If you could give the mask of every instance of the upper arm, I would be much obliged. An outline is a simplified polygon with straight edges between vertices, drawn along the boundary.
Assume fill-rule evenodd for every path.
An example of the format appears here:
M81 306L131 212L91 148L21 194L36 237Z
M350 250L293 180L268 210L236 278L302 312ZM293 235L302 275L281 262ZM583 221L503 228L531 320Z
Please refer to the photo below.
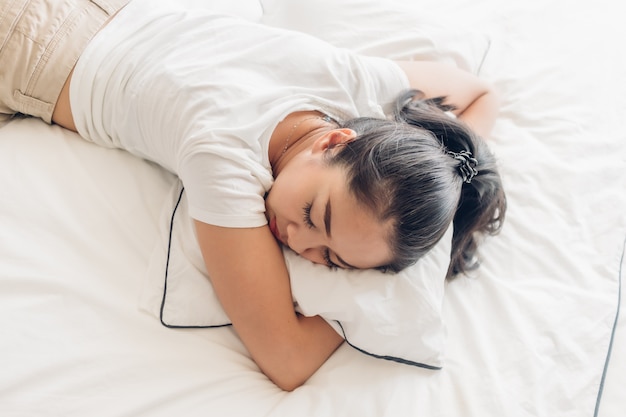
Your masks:
M297 315L294 309L287 270L281 250L267 226L255 228L224 228L195 221L199 242L209 275L217 295L238 334L261 369L276 383L284 389L292 389L304 382L328 357L341 344L342 338L320 317L305 318Z

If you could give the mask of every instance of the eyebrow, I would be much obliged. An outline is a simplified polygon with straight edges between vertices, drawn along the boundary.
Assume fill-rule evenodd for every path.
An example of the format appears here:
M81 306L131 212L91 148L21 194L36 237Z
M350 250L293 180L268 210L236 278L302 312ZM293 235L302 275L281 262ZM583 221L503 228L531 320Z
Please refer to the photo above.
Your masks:
M329 198L326 205L325 209L324 218L324 222L326 233L329 238L331 237L331 207L330 198Z
M331 206L330 197L325 205L324 220L323 218L326 233L329 238L331 237L331 212L332 214ZM345 266L352 269L359 269L343 260L336 252L333 252L339 262Z

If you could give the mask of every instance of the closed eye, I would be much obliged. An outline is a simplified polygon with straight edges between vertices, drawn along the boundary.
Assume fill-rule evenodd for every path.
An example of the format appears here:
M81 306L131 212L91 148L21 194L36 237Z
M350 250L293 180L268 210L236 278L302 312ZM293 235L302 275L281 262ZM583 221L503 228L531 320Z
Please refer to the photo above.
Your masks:
M329 268L334 269L340 268L340 266L334 263L330 258L330 252L328 248L325 248L323 251L323 258L326 264Z
M307 203L303 208L303 221L306 226L310 229L316 228L315 224L312 222L311 215L312 207L312 203ZM330 257L330 251L327 247L322 250L322 256L326 265L327 266L332 269L343 268L332 261ZM326 224L328 225L328 221Z
M306 226L310 229L312 229L316 227L312 221L311 216L312 203L308 203L304 206L303 211L303 221Z

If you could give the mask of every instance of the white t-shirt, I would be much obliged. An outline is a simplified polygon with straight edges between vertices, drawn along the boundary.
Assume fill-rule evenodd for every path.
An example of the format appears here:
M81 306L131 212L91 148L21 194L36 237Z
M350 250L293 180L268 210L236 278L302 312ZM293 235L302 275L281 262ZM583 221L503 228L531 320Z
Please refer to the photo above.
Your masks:
M389 106L403 89L408 88L406 76L393 62L379 58L361 57L304 34L295 33L204 10L185 10L167 2L151 0L132 0L89 44L75 67L70 89L70 101L77 129L82 136L100 145L120 148L157 163L179 176L185 186L191 216L200 221L226 227L257 227L266 224L264 196L274 182L268 155L270 136L277 124L290 113L303 110L318 110L340 121L359 116L385 117Z

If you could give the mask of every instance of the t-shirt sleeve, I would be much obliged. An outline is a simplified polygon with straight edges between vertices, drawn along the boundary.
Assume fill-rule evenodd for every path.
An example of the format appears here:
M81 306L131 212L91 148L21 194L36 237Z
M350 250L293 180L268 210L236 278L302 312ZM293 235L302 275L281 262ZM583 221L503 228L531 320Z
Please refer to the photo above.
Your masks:
M271 186L273 179L271 173L257 161L246 154L251 151L242 148L224 149L209 149L205 146L183 159L179 168L179 174L186 192L190 216L195 219L210 224L225 227L239 228L250 227L259 227L266 224L264 195Z

